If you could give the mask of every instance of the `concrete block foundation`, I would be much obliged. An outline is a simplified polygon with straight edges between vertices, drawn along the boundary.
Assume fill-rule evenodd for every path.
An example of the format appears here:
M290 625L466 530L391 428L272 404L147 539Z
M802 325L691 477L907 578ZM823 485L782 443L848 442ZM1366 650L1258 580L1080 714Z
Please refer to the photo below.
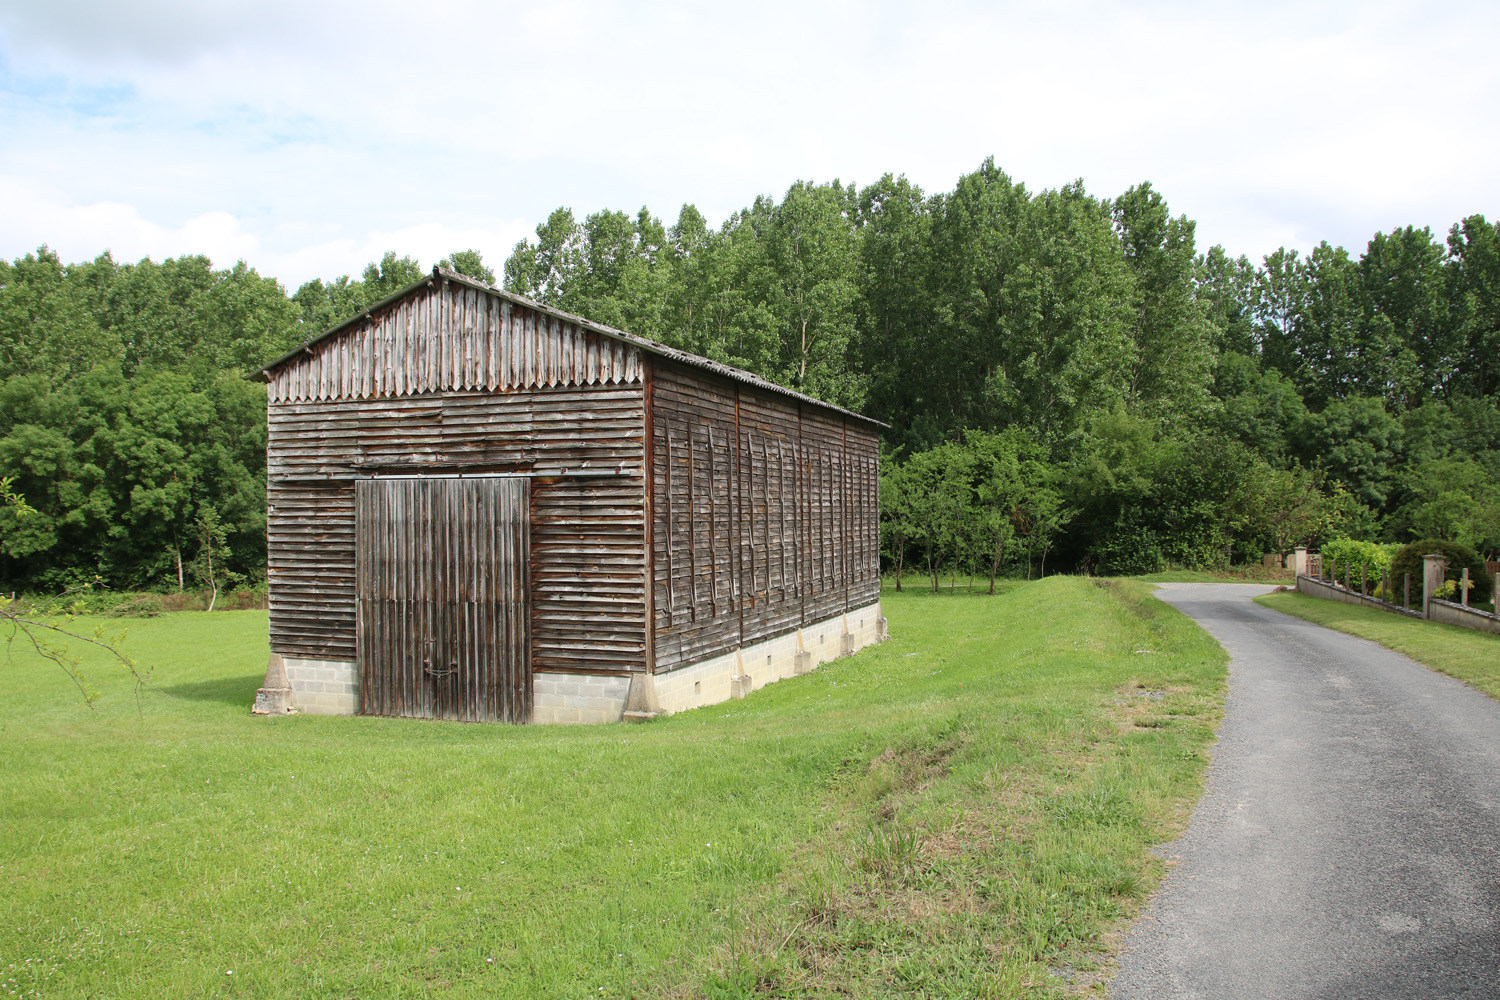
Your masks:
M533 677L533 702L532 721L540 723L597 723L621 721L631 684L631 677L552 673L536 673Z
M532 722L585 724L621 721L628 708L635 717L677 712L739 698L778 680L804 674L837 657L850 654L887 637L886 623L878 603L676 670L658 675L600 675L543 672L534 674ZM285 706L300 713L331 715L354 715L358 705L358 671L355 662L283 657Z
M353 715L357 709L357 665L351 661L316 660L285 657L284 662L288 686L291 692L289 700L290 707L298 712L326 715Z
M533 723L563 723L621 721L629 700L637 710L668 714L739 698L778 680L806 673L820 664L858 650L886 637L884 620L878 603L667 673L634 678L638 688L632 696L630 679L576 674L536 674L534 680Z

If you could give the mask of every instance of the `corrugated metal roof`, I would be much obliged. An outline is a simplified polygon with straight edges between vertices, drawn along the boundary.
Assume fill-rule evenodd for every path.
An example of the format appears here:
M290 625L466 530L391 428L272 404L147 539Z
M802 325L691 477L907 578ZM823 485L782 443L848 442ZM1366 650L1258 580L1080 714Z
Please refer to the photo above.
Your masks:
M373 304L364 311L312 338L285 354L257 369L246 377L259 381L268 381L272 372L283 364L311 351L315 345L372 316L375 312L440 278L466 285L525 307L637 347L652 354L770 392L836 412L851 418L887 429L888 424L782 386L750 372L672 347L568 313L445 268L434 267L432 274Z

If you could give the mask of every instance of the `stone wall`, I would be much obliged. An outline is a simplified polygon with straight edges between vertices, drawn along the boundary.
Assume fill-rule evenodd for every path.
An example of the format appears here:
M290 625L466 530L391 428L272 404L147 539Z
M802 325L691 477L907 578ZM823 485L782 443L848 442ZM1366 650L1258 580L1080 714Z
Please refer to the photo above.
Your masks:
M1388 603L1376 597L1361 594L1336 584L1331 584L1309 576L1298 576L1295 590L1305 595L1324 599L1329 599L1355 605L1366 606L1403 613L1416 617L1421 617L1419 612Z
M1439 599L1434 599L1429 602L1429 616L1431 620L1462 627L1500 634L1500 616L1471 607L1466 607L1460 604Z

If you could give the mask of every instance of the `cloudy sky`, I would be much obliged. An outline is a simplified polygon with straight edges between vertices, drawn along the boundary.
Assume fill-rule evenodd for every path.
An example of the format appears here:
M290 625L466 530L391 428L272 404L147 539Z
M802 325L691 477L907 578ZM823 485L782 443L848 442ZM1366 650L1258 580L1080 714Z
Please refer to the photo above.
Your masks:
M0 0L0 255L12 258L47 242L70 261L111 249L119 260L205 252L223 267L241 258L287 285L354 272L389 248L430 263L452 250L477 247L494 266L554 208L650 210L670 221L691 201L715 224L760 193L779 195L796 179L869 183L884 173L904 174L931 192L946 190L988 156L1034 191L1082 178L1091 192L1109 197L1146 178L1198 224L1199 242L1258 258L1284 244L1306 249L1324 238L1359 250L1373 232L1411 223L1441 231L1469 213L1500 219L1500 6L1493 3L1317 2L1172 0L1150 3L826 3L697 4L578 2L389 4L277 0L240 4L185 0Z

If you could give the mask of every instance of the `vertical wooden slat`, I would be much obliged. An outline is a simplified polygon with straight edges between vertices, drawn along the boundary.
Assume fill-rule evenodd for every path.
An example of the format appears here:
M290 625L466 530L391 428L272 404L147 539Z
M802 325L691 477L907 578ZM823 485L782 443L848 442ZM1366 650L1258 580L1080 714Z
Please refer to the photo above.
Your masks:
M754 460L754 442L752 433L746 430L740 437L740 474L737 479L745 499L742 503L741 530L745 533L741 540L741 550L748 558L748 571L749 585L744 599L754 608L758 589L756 552L757 544L755 533L755 483L757 471Z
M696 621L698 605L697 539L696 485L695 474L696 460L693 430L689 426L687 434L688 459L687 464L687 508L689 591L688 598L690 607L689 620ZM713 571L713 520L710 512L708 540L710 544L709 553L710 575ZM712 511L712 474L710 465L710 511ZM710 430L709 444L710 464L712 461L712 439Z
M675 623L675 579L674 565L676 517L673 506L673 464L674 460L673 435L668 429L665 434L666 459L664 467L664 486L662 510L665 518L666 534L665 558L667 610L669 623Z
M718 576L717 493L716 448L712 424L707 425L707 441L709 521L708 533L710 580L710 617L718 618ZM696 464L690 454L689 469ZM696 606L696 588L693 600Z
M481 721L497 719L524 721L530 714L529 631L519 623L526 617L527 591L526 544L529 485L526 480L437 478L425 480L364 480L356 485L358 648L361 713Z

